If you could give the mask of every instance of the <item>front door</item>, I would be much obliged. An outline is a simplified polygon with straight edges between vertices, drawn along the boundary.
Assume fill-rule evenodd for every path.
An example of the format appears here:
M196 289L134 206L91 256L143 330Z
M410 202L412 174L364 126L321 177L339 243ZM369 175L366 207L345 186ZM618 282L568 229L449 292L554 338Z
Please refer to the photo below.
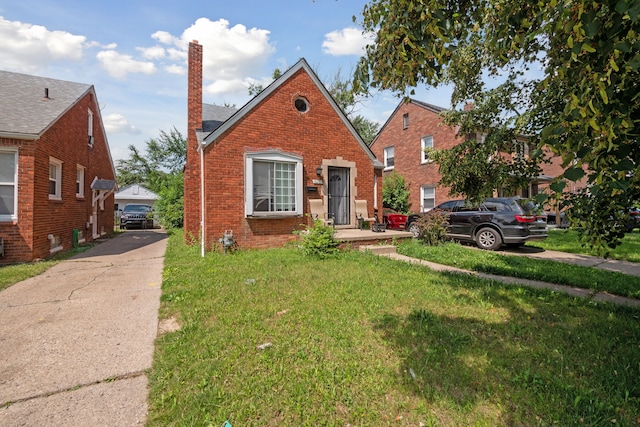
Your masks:
M350 196L349 192L350 186L350 168L328 167L328 213L333 216L335 225L346 225L350 224Z

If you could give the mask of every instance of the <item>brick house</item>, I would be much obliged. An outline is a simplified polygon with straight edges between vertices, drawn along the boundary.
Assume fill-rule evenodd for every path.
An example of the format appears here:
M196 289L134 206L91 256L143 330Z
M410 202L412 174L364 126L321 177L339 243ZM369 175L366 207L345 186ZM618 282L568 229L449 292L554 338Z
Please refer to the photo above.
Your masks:
M58 251L69 249L75 244L94 239L113 230L114 223L112 194L115 187L115 173L94 87L90 85L9 72L0 71L0 263L24 262L46 257Z
M424 212L446 201L456 198L449 195L449 188L437 185L441 178L438 165L430 160L424 148L449 149L462 142L462 138L458 136L457 129L443 124L441 114L446 109L412 99L401 101L371 144L371 149L378 158L384 161L384 176L394 171L402 175L409 187L411 208L412 212ZM562 174L561 159L553 156L547 149L545 153L551 162L541 164L542 174L530 183L529 186L518 190L517 195L524 197L531 197L545 190L553 179ZM569 183L567 190L572 191L585 185L583 181L579 183ZM528 147L523 139L523 154L528 156ZM514 194L504 194L498 189L496 196L510 196ZM464 108L473 108L471 103Z
M354 208L354 200L366 200L371 214L381 201L381 187L379 183L383 167L337 105L305 60L301 60L239 110L202 104L202 46L194 42L189 47L187 162L185 168L184 196L185 216L184 230L187 240L202 237L203 251L219 241L227 230L232 230L235 243L244 248L264 248L282 245L295 238L294 231L309 223L309 199L322 199L325 212L334 216L336 228L357 226Z

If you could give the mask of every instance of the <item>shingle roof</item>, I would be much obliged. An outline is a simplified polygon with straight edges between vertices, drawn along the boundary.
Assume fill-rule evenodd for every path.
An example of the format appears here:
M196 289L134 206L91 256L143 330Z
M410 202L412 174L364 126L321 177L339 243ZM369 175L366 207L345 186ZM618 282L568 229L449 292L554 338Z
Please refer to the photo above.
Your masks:
M5 134L29 139L36 138L40 135L78 100L88 92L93 87L91 85L4 71L0 71L0 135ZM45 98L45 88L48 89L49 98Z
M237 108L221 106L203 103L202 106L202 130L198 130L196 133L199 142L202 142L206 136L215 130L238 111Z

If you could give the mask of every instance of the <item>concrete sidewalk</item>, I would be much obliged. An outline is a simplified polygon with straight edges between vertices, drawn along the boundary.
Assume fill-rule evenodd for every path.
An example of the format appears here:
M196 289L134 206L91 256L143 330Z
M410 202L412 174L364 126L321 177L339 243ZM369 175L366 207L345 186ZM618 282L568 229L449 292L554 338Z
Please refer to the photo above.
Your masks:
M0 425L93 426L127 426L145 423L147 411L147 379L145 371L151 367L157 329L163 264L167 240L166 234L159 230L126 231L116 238L110 239L79 255L56 265L42 274L0 291Z
M597 302L605 302L632 307L640 308L640 299L623 297L603 292L595 292L589 289L580 288L533 280L523 279L476 272L409 257L396 253L396 247L391 245L371 245L359 247L363 251L369 251L375 254L410 263L423 265L435 271L472 275L476 277L497 281L504 283L543 289L547 289L577 297L590 298ZM525 247L516 250L504 251L504 255L517 255L548 259L556 261L602 269L632 275L640 275L637 264L623 261L608 261L600 258L583 255L570 254L561 252L534 250L528 253L532 248Z

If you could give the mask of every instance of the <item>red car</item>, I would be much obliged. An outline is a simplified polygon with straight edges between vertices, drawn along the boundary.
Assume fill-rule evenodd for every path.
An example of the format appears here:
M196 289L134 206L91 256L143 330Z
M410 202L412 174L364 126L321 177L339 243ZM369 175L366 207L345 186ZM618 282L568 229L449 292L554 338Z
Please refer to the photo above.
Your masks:
M385 210L383 214L383 221L386 225L386 229L405 230L405 228L408 217L407 215L401 214L391 211L387 211Z

